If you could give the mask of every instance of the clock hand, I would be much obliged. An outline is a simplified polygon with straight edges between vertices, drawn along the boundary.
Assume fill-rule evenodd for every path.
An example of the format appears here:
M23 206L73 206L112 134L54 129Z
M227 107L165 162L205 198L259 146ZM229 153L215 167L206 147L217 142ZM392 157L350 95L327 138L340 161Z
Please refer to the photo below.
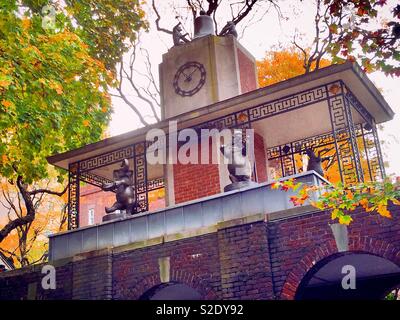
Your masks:
M190 78L192 74L193 76L193 73L197 71L199 69L195 68L189 75Z
M192 80L192 76L197 70L197 68L195 68L187 77L185 73L185 77L186 76L185 82L190 82Z
M185 82L187 80L189 76L187 75L186 74L186 73L182 71L182 73L185 77Z

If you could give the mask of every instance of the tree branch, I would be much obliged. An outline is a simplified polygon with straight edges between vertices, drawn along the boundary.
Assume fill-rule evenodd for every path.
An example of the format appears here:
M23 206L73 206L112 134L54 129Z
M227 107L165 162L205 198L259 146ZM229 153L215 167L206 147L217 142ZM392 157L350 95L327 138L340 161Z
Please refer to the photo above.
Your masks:
M32 203L32 201L28 192L26 189L21 176L17 176L17 186L25 203L27 211L26 215L13 220L8 222L0 231L0 242L2 242L7 235L13 230L19 227L26 225L30 223L34 220L36 212Z
M155 0L152 0L152 6L155 13L157 17L155 21L156 25L158 31L161 31L171 35L174 33L172 31L161 27L160 24L161 17L157 9L155 4Z
M33 196L37 194L46 194L55 195L60 197L68 190L69 184L69 182L64 189L60 192L58 192L46 189L39 189L28 192L29 195Z
M190 1L192 0L187 0L187 3L191 10L193 17L193 22L194 20L197 16L197 13L196 8L192 2Z

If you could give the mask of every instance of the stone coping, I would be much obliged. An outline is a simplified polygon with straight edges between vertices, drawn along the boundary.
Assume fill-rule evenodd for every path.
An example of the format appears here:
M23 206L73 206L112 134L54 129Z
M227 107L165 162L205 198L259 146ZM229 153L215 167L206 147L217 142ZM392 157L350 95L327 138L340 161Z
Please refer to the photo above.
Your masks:
M146 243L153 243L155 239L162 237L166 241L171 241L194 236L215 231L224 227L229 227L230 223L234 223L233 225L250 223L248 218L260 215L267 215L266 220L280 219L313 211L312 207L306 205L302 207L294 207L289 198L294 193L271 189L271 181L255 186L223 193L187 202L151 212L143 213L119 220L108 221L103 223L50 235L49 260L56 260L74 256L82 253L114 247L118 247L138 243L142 246ZM311 171L279 179L283 181L294 177L297 181L313 185L321 185L328 182L314 171ZM314 194L315 199L318 194Z

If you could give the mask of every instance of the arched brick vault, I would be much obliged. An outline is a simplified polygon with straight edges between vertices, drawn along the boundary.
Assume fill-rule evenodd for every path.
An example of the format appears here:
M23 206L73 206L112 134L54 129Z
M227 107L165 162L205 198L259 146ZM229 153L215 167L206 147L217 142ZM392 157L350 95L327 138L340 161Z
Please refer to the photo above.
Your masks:
M202 297L206 300L214 300L218 299L218 297L208 284L208 279L204 277L200 277L188 272L180 270L171 270L170 281L177 282L188 286L199 292ZM148 276L142 279L131 291L130 298L138 300L144 293L153 288L161 284L159 273Z
M309 270L318 262L338 252L336 246L335 241L331 240L309 251L289 273L282 288L280 295L280 299L293 300L297 290L302 280ZM400 266L400 249L385 241L369 237L355 238L350 237L349 242L349 252L362 252L376 255L386 259Z

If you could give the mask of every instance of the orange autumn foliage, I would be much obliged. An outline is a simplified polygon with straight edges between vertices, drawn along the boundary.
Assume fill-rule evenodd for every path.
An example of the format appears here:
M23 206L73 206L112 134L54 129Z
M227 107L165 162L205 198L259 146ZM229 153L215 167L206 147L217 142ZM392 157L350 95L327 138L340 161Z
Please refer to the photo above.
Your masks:
M259 87L263 87L298 76L305 73L305 70L303 66L303 54L293 48L287 48L289 49L275 50L267 52L265 58L257 62L258 76ZM331 65L330 61L326 59L322 59L320 62L320 68ZM315 63L311 66L311 70L315 70Z
M34 221L30 224L14 229L0 244L0 249L7 257L11 257L16 267L22 267L37 262L43 261L42 258L48 248L48 234L55 233L66 229L65 212L64 208L67 201L67 193L60 197L49 195L45 195L39 200ZM6 225L9 221L26 215L26 207L21 203L22 200L15 185L12 185L4 178L0 180L0 229ZM52 179L50 182L44 181L38 184L36 188L41 188L49 186L57 190L63 187ZM26 235L26 240L24 240L24 232Z
M303 54L293 47L283 49L277 49L267 52L265 58L257 62L259 87L263 87L301 75L305 73ZM330 157L335 160L331 162L324 162L323 167L325 174L325 178L332 183L336 183L342 180L340 173L339 164L335 157L336 153L335 145L332 143L321 147L317 147L315 151L317 152L322 149L330 149L322 155L325 157ZM359 136L357 142L360 154L361 166L366 181L373 181L380 175L376 166L369 168L368 160L366 153L363 137ZM297 152L294 156L296 172L301 172L305 170L303 164L303 154ZM331 65L331 61L323 58L320 62L320 68ZM271 166L277 166L278 173L280 164L271 162ZM339 141L338 146L349 143L347 141ZM315 68L315 62L311 67L312 72ZM377 159L370 159L371 162Z

